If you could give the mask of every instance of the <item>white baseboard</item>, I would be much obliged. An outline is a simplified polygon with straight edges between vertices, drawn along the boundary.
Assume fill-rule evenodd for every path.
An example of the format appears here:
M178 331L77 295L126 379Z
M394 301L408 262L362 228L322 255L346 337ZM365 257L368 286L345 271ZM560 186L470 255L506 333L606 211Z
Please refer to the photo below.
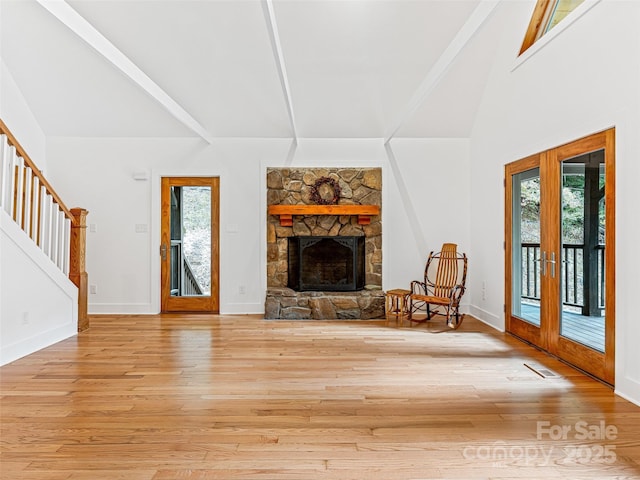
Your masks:
M624 394L626 393L621 392L617 389L613 392L615 392L615 394L634 404L638 406L640 406L640 400L638 399L632 398L631 396Z
M480 308L476 306L470 305L468 313L489 326L501 332L505 332L504 323L499 317Z
M107 314L117 315L140 314L158 314L159 310L153 307L151 303L132 303L120 304L98 303L89 303L88 310L89 315L94 314L98 315ZM264 314L264 303L228 303L220 305L220 314L226 314L230 315L237 314Z
M241 314L264 314L264 303L226 303L220 305L220 314L226 315Z
M640 385L636 382L630 381L627 379L618 380L617 378L614 392L615 394L636 405L640 406ZM633 393L629 393L631 390Z
M116 315L121 314L121 315L134 314L155 314L160 313L155 309L154 309L150 303L132 303L120 304L98 303L90 303L88 306L88 314L112 314Z
M4 346L0 352L0 365L4 365L49 346L53 344L71 337L77 334L77 322L70 323L48 331L42 332L35 336L30 338L24 339L12 345Z

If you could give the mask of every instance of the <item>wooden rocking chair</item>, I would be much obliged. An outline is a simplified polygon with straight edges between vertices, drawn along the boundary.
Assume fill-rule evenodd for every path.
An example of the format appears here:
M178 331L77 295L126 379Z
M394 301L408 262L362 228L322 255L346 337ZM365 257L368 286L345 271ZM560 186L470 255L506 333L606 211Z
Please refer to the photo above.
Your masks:
M467 255L457 253L457 244L446 243L442 245L442 250L436 253L430 252L425 269L424 282L416 281L411 281L411 293L409 297L409 321L414 322L430 321L433 315L442 315L446 317L447 324L450 328L457 329L461 324L465 315L459 313L459 302L465 291L465 286L467 270ZM414 319L412 314L424 308L426 312L426 319Z

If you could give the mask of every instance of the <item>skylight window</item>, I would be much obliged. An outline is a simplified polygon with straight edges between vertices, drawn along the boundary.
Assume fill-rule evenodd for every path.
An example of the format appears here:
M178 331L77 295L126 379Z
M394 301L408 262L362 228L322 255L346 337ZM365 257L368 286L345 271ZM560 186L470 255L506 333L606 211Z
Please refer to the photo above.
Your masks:
M586 0L538 0L531 19L520 53L520 55L545 34L553 28L569 14Z
M583 0L557 0L554 2L550 2L555 4L550 12L548 21L546 23L546 28L542 34L546 33L554 27L570 13L581 4L585 1Z

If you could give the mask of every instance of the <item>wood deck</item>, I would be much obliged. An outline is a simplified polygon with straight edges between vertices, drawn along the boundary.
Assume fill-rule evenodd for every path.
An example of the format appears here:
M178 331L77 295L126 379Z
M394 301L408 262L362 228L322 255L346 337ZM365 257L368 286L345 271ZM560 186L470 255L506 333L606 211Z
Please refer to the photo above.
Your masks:
M605 344L605 318L601 316L586 316L568 311L562 310L562 326L561 335L598 351L604 352ZM527 321L536 325L540 326L540 307L535 305L526 304L522 304L522 318Z
M88 331L0 368L0 478L25 480L310 479L425 479L524 478L567 479L640 478L640 408L613 394L609 388L517 340L468 317L456 332L438 320L408 328L384 327L384 321L300 321L264 320L255 316L166 315L92 318ZM542 378L524 365L537 364L556 372L557 378ZM603 435L586 439L579 433L587 428ZM551 429L569 429L565 438L554 438Z

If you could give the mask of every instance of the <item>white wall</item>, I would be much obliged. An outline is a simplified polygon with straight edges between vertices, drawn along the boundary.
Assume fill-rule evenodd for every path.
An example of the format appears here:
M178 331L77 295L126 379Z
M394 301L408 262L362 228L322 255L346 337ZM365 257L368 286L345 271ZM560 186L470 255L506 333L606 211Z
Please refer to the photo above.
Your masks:
M519 64L515 58L530 16L533 2L503 2L491 21L505 25L504 34L476 121L471 140L471 214L472 258L476 267L470 271L472 312L497 328L504 329L503 225L504 213L503 167L507 163L611 127L616 126L616 392L640 404L640 324L636 319L635 288L638 284L637 273L640 269L640 257L637 253L637 240L640 236L640 217L637 213L637 182L640 177L640 32L640 2L602 0L562 32L554 36L524 62ZM487 285L486 301L478 297L483 280Z
M400 168L393 169L381 140L325 139L302 139L294 150L289 139L220 139L209 145L198 139L105 139L51 138L47 145L52 180L69 203L89 209L88 224L96 226L96 232L87 232L87 268L90 285L96 285L98 293L89 297L89 313L158 313L160 306L159 262L160 176L207 175L220 177L220 313L263 313L266 287L266 167L299 166L379 166L383 168L383 287L388 288L407 286L411 280L421 278L428 250L437 249L445 241L454 241L464 249L469 248L469 185L468 140L393 140L394 160ZM138 171L148 172L149 181L136 181L131 176ZM148 233L135 233L135 224L148 224ZM399 181L394 170L403 172Z
M0 282L2 294L2 301L0 305L0 366L5 364L77 333L77 312L78 304L77 289L37 246L33 243L4 210L0 210Z

